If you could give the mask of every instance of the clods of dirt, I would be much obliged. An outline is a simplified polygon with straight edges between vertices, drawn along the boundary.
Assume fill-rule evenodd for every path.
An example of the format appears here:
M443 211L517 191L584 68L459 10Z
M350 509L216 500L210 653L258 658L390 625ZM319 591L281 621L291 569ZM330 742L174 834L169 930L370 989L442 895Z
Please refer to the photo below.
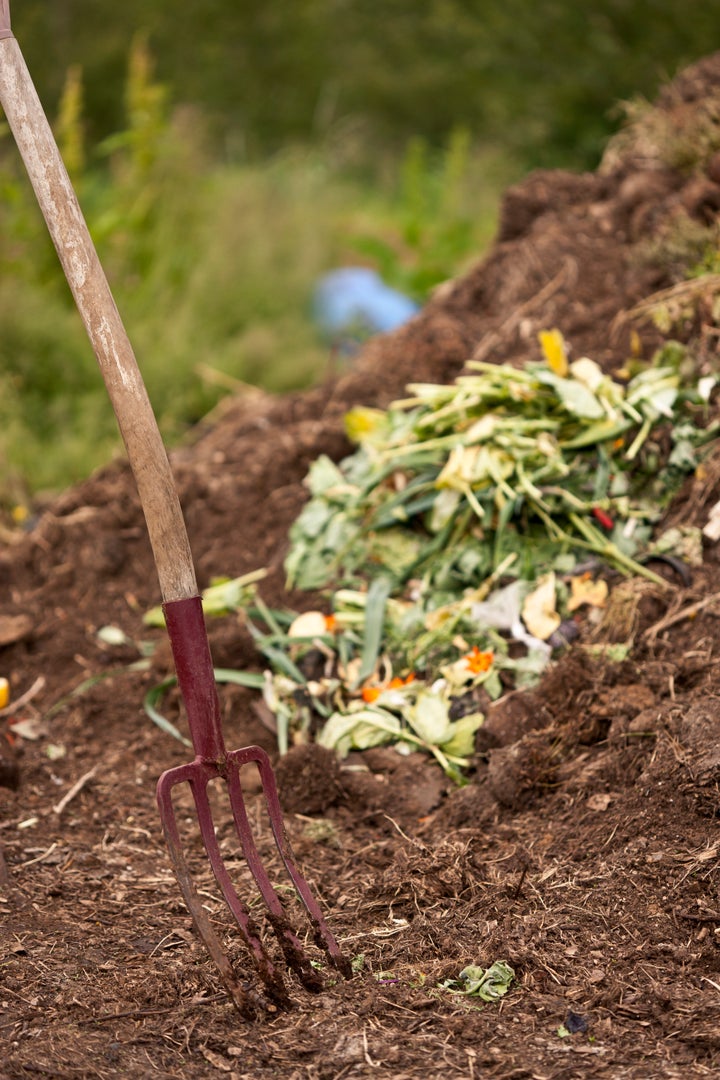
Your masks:
M235 1012L191 924L170 867L154 803L158 773L190 759L192 751L148 720L142 698L171 670L162 630L147 629L141 616L160 599L138 498L127 466L120 460L51 502L30 530L0 553L0 665L18 708L0 717L0 746L16 768L17 786L0 787L1 1060L3 1077L136 1077L328 1080L366 1076L639 1080L715 1076L720 1065L720 729L720 540L706 535L703 563L686 582L666 566L668 588L617 579L589 652L572 644L537 687L492 707L464 788L453 787L429 757L371 750L340 763L317 747L296 748L277 766L288 836L355 974L351 981L329 977L320 996L289 983L294 1006L250 1027ZM319 598L286 592L282 568L290 527L308 495L302 479L319 453L338 459L348 452L342 418L352 404L387 405L411 381L450 381L470 357L519 363L538 358L537 331L558 326L576 356L588 355L613 373L632 355L650 357L661 339L646 302L659 291L675 337L692 341L703 363L716 363L719 334L711 286L679 284L675 272L690 248L717 235L720 188L717 137L720 53L687 71L611 145L597 174L536 173L506 193L496 244L469 274L444 286L406 328L368 344L351 370L308 392L275 399L256 392L226 402L172 458L201 583L268 567L260 593L270 605L310 609ZM198 893L242 980L255 976L203 859L188 795L179 816ZM274 738L244 687L221 686L221 708L228 746L258 742L274 753ZM720 459L716 453L686 486L667 520L703 527L720 499ZM221 667L261 668L243 622L229 617L210 623L211 644ZM449 990L467 964L488 968L498 960L510 965L515 975L506 995L488 1003ZM270 949L277 954L250 875L234 848L227 808L216 819L218 843ZM292 894L264 817L258 783L245 793L260 852L284 899ZM159 645L149 668L131 643L115 651L96 635L108 623L120 627L130 642ZM168 687L162 708L183 733L184 719L176 691ZM290 899L289 916L312 952L312 929ZM21 737L8 721L32 721Z
M303 814L322 814L339 799L342 792L340 765L335 753L315 744L294 746L277 763L275 772L282 804L285 812Z

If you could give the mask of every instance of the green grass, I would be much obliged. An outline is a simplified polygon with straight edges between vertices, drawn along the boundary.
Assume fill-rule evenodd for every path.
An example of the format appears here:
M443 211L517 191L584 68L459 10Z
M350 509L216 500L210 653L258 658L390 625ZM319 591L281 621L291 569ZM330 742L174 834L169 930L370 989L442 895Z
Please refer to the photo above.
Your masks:
M457 273L482 253L494 231L498 193L510 169L501 158L475 151L462 133L453 137L445 152L433 154L414 141L403 162L382 161L372 174L359 175L335 165L322 149L294 148L263 162L232 166L210 158L203 147L201 122L192 112L171 116L143 70L138 73L127 128L90 156L81 145L77 79L70 81L58 131L78 194L140 365L165 439L172 445L239 380L277 393L309 385L324 376L330 352L309 317L314 280L326 270L357 261L376 266L389 282L424 298L436 282ZM114 420L97 367L8 132L0 145L0 475L0 505L12 505L41 490L59 490L87 475L121 448Z

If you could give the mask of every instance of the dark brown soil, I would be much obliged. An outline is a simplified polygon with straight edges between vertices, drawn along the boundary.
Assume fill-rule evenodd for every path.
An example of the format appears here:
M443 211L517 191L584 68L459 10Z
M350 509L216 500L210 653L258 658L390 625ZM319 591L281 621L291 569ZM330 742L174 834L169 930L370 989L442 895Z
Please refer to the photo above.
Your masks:
M358 1077L574 1078L711 1077L720 1069L720 652L718 549L710 542L689 586L666 570L673 589L619 582L597 640L634 641L629 659L611 665L571 650L537 689L493 707L467 787L454 789L431 760L375 750L340 764L313 750L295 751L278 768L294 849L347 956L364 958L359 973L313 997L292 982L294 1008L252 1025L239 1018L195 935L168 862L153 796L160 771L189 759L189 752L146 719L143 695L172 669L162 632L144 629L141 614L160 599L133 479L120 461L55 500L23 537L0 553L0 674L9 678L16 706L0 715L0 942L0 1076L5 1077L147 1077L324 1080ZM284 593L282 567L289 527L304 502L303 476L316 455L347 453L341 417L352 403L387 404L411 380L450 380L472 354L499 361L537 358L536 331L558 325L574 349L615 370L633 349L652 355L658 331L626 314L656 290L673 284L671 261L658 260L655 242L693 225L712 227L720 207L719 162L676 171L640 130L611 150L598 174L535 173L504 197L497 243L478 268L444 288L408 328L369 344L351 371L307 393L272 400L260 393L228 402L172 457L201 582L269 566L262 594L272 605L314 606L317 598ZM661 101L664 130L686 127L720 85L720 55L685 76ZM470 963L487 966L499 958L513 965L517 979L502 1002L482 1005L438 987ZM228 745L258 742L275 755L274 740L241 687L220 689ZM676 519L703 525L720 495L720 463L716 456L688 485L674 511ZM260 663L240 622L229 617L209 624L216 666L257 669ZM101 645L95 632L109 623L160 643L149 671L128 671L136 650ZM719 332L709 310L697 305L677 329L713 359ZM273 878L283 881L251 786L248 801ZM193 844L192 860L212 920L223 914ZM35 739L12 737L8 721L33 720ZM250 965L240 946L229 945L241 977L251 979ZM177 699L169 694L164 708L182 726ZM240 890L252 895L245 869L238 867Z

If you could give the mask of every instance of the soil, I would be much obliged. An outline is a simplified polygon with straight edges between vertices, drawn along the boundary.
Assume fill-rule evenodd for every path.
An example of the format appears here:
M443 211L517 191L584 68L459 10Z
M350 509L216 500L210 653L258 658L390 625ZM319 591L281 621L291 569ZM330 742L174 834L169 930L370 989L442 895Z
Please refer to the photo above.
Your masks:
M719 547L710 539L689 583L665 565L669 588L618 579L595 640L631 642L629 658L613 664L571 647L533 691L513 693L490 710L466 786L456 789L430 759L374 749L341 763L315 748L295 749L277 765L288 835L342 949L358 969L353 979L329 978L317 996L287 978L293 1005L251 1023L237 1013L192 927L164 847L153 791L160 771L190 759L190 752L147 719L142 699L173 667L163 631L144 628L141 615L160 599L133 476L120 460L53 501L20 538L8 538L0 555L0 673L10 680L13 704L0 714L0 942L0 1076L5 1077L144 1077L324 1080L358 1077L626 1078L715 1076L720 1065L720 607ZM651 118L612 145L596 174L535 173L505 194L494 248L470 273L444 287L408 327L369 343L351 368L310 391L276 399L254 392L224 403L172 457L202 588L214 577L269 567L261 594L270 605L314 608L319 598L284 591L282 567L290 526L307 496L302 480L316 455L344 456L343 413L355 403L386 405L412 380L447 381L474 355L500 362L538 358L537 330L559 326L574 350L615 371L631 352L650 357L660 337L651 322L630 316L635 306L675 281L668 237L718 223L720 160L709 153L699 167L671 168L652 134L687 131L692 118L717 115L720 53L695 66L664 93ZM261 744L277 760L275 741L243 687L222 686L221 701L227 745ZM498 959L511 964L517 976L505 998L488 1004L441 987L470 963L487 967ZM716 453L688 483L671 512L672 520L704 525L720 494L720 459ZM241 621L228 616L208 626L217 667L261 669ZM711 363L719 336L710 305L702 295L675 327ZM245 796L272 879L285 883L262 815L257 782L249 778ZM137 648L102 644L96 632L107 623L158 645L149 669L137 670ZM207 912L221 933L223 912L192 836L190 859ZM226 938L239 978L253 982L249 959L230 931ZM172 691L162 708L182 729L183 713ZM233 858L241 893L253 896L244 864ZM228 809L219 807L216 831L226 851ZM10 727L24 719L24 738Z

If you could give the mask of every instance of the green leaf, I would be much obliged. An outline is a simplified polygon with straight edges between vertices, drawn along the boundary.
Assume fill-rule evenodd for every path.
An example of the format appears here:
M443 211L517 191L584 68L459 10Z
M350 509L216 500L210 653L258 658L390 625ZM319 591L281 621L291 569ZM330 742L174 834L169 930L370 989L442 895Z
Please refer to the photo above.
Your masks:
M407 529L398 527L385 529L371 535L367 540L369 558L389 571L393 576L402 579L406 573L413 566L422 550L420 538Z
M437 533L454 517L462 497L461 491L451 488L443 488L437 493L430 517L429 528L432 533Z
M285 561L285 568L288 588L295 588L310 591L321 588L326 585L333 569L333 562L318 544L309 546L303 542L298 542L292 548Z
M311 466L305 482L314 496L326 495L335 488L346 486L346 480L337 465L326 455L320 455Z
M387 577L378 577L371 584L368 591L365 609L365 630L361 658L361 666L356 682L356 686L360 685L374 672L381 646L386 604L391 591L391 583Z
M165 626L165 617L161 606L156 606L145 613L143 617L143 623L148 626L153 627L160 628Z
M319 745L335 750L342 758L352 749L362 750L397 740L401 733L401 724L398 718L389 713L378 710L361 709L347 714L334 713L327 721L318 735L316 740Z
M463 969L456 980L447 980L441 985L446 989L469 996L478 997L487 1002L496 1001L507 993L515 977L514 969L504 961L496 961L489 968L485 969L476 965L470 965Z
M233 579L219 579L202 592L202 605L205 616L217 616L243 609L249 605L255 596L255 585L267 575L268 571L262 568ZM143 621L146 626L163 627L165 622L162 606L156 606L144 614Z
M602 404L594 393L584 384L573 378L566 378L556 375L549 370L537 369L536 374L539 381L552 388L567 410L578 418L585 419L599 419L605 416L606 412Z
M627 419L615 419L605 418L590 426L585 428L576 436L571 439L563 441L562 446L564 450L580 449L605 442L617 438L631 427L631 421Z
M214 675L217 682L223 684L234 684L246 687L252 689L262 690L266 681L261 673L251 672L247 672L231 669L223 669L215 668Z
M156 706L168 689L177 684L176 676L170 676L149 690L145 696L143 703L144 709L149 718L162 730L190 749L193 745L178 729L175 725L159 712ZM261 674L238 671L230 669L214 669L214 676L217 683L231 683L248 687L252 689L262 689L265 681Z
M256 637L256 643L259 649L276 671L284 674L299 685L303 685L307 682L304 676L286 653L279 648L269 645L261 634L254 630L253 636Z
M303 536L307 538L314 539L320 535L333 516L334 510L325 500L318 498L313 498L304 507L292 528L292 533L298 537Z
M417 696L415 704L405 708L403 715L412 728L421 739L430 745L441 745L451 736L448 706L438 695L429 690L420 690Z
M254 596L256 583L266 577L268 572L266 569L260 569L236 578L217 581L203 591L202 596L203 610L206 616L216 616L243 609L250 603Z
M177 679L173 676L164 680L159 684L149 690L145 696L143 703L146 714L161 730L170 735L185 746L191 748L192 744L186 737L182 735L175 725L160 713L155 707L168 688L176 685Z
M467 715L449 725L446 739L441 744L444 753L452 757L467 758L473 754L475 747L475 734L484 721L484 716L480 713Z

